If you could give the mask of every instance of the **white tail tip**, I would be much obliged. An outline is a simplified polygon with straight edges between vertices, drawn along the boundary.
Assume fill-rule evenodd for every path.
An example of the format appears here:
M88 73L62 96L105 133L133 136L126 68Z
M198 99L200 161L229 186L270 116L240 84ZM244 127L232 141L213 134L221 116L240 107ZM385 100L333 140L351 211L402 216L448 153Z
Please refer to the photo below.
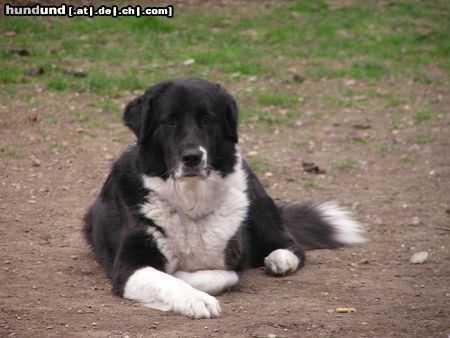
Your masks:
M335 232L334 239L338 242L345 245L353 245L366 242L365 231L361 224L353 219L350 213L345 209L341 207L334 202L325 202L316 205L315 208L323 219L332 226Z

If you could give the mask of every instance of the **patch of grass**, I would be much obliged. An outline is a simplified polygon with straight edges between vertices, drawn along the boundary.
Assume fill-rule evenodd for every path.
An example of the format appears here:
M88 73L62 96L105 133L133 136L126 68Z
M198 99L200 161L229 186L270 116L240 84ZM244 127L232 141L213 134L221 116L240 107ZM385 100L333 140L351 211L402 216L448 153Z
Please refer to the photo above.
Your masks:
M397 107L402 104L404 103L404 101L395 95L389 95L385 100L385 107Z
M386 156L388 154L392 152L392 145L385 143L381 143L377 145L377 147L378 153L382 156Z
M63 91L68 89L72 86L71 85L70 81L66 78L61 76L55 77L57 76L49 78L48 78L46 82L46 88L50 90Z
M99 103L96 107L104 112L110 113L113 116L118 118L121 117L122 113L122 112L117 104L112 101L107 101Z
M370 141L366 138L360 137L354 137L356 138L351 138L347 141L350 143L356 145L368 145Z
M263 173L268 171L267 163L266 160L258 156L252 156L248 161L250 168L254 171L259 173Z
M21 157L19 153L15 150L14 150L7 146L4 146L0 147L0 157L16 159L20 159Z
M327 95L323 97L322 101L325 105L328 110L330 110L334 111L340 109L344 107L347 107L352 105L351 101L347 99L343 99L339 97Z
M319 185L317 181L311 178L307 178L302 180L302 186L305 188L310 189L314 189L319 187Z
M76 116L78 120L82 125L92 129L107 129L108 125L103 122L100 121L97 116L94 115L94 113L75 113Z
M9 66L2 65L2 69L0 72L0 83L9 84L17 83L21 82L23 74L21 69Z
M349 159L342 161L333 163L333 168L341 170L350 170L355 171L360 169L361 167L359 162L355 160Z
M426 145L434 141L435 137L433 135L427 134L425 135L420 136L416 139L415 144L420 145Z
M355 1L340 6L324 0L292 0L283 2L269 1L263 6L257 2L249 2L244 6L233 4L226 8L208 7L208 16L199 15L199 6L183 6L181 11L176 7L176 16L170 19L153 17L87 18L4 17L0 21L0 84L5 84L2 94L14 97L24 85L38 86L47 90L63 92L87 92L108 98L129 96L130 91L143 90L156 81L180 77L200 77L241 87L246 86L247 75L257 76L260 92L243 92L243 101L257 101L255 107L243 107L241 117L243 124L255 120L267 125L279 124L289 126L294 117L282 114L266 115L257 110L262 107L275 107L296 111L300 105L298 100L299 86L291 82L290 68L301 69L302 76L311 81L334 78L359 79L370 86L362 86L357 90L348 90L339 98L323 92L325 107L331 111L350 106L368 106L368 100L356 100L355 96L370 97L370 90L391 83L403 83L416 79L430 83L440 81L428 71L431 67L444 75L438 78L444 78L450 74L450 41L448 37L450 14L446 0L411 3L404 1L385 2ZM386 97L374 97L389 107L397 107L405 102L392 94ZM84 69L88 77L80 78L66 75L66 70ZM28 76L26 71L40 66L46 71L41 76ZM415 115L415 122L428 121L434 116L429 112ZM27 49L31 56L23 57L11 51L15 49ZM317 113L307 118L319 121L325 116ZM118 110L111 106L104 108L116 115ZM195 64L185 65L184 61L191 58L195 59ZM16 32L14 37L5 35L6 32ZM288 88L288 92L282 92L281 87Z
M400 161L403 165L408 166L409 166L414 162L406 155L404 155L400 157Z
M53 148L60 151L66 151L68 149L68 145L64 142L57 142L59 143L54 143L52 144L52 148Z
M432 119L433 115L428 109L423 109L419 111L414 115L415 122L423 122L428 121Z
M275 106L288 107L299 103L298 99L299 98L291 94L285 93L286 94L266 93L258 93L257 95L257 99L259 104L265 106Z
M45 115L47 116L42 116L42 120L50 124L54 124L53 125L58 123L58 118L56 116L50 115Z
M253 105L249 105L243 104L240 108L239 122L242 124L246 124L256 120L261 113L260 109L259 109Z

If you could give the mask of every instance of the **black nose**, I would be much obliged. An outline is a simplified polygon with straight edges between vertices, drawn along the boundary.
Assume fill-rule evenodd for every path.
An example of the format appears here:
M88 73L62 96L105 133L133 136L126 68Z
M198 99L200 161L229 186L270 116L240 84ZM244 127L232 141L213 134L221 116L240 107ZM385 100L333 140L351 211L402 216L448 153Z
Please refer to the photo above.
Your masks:
M197 166L201 161L202 159L203 153L199 150L201 149L188 149L182 152L182 161L186 166L193 167Z

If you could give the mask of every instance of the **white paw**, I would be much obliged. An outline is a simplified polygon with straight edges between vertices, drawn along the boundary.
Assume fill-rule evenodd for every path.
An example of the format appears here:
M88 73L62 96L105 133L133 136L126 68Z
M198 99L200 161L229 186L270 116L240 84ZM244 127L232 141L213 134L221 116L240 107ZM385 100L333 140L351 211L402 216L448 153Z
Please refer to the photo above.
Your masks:
M215 297L211 296L206 293L192 288L189 292L182 295L173 300L172 306L174 312L193 318L197 319L204 318L217 318L221 316L221 309L219 303Z
M194 288L185 282L172 276L151 267L144 267L134 272L127 281L124 290L123 297L127 299L134 300L147 307L164 311L171 311L193 318L215 318L220 317L221 313L220 305L216 298Z
M266 270L269 274L281 276L290 273L295 272L298 268L300 261L298 257L293 253L289 250L285 249L276 249L265 258L264 262Z

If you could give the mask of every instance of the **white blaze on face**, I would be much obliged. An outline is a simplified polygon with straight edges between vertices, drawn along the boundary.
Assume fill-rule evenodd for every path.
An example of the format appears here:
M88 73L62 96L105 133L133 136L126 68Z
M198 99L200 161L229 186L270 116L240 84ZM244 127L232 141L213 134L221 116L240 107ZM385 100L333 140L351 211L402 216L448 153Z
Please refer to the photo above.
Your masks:
M202 155L203 167L206 168L207 166L207 153L206 149L201 146L199 146L199 150L202 152L203 156Z

